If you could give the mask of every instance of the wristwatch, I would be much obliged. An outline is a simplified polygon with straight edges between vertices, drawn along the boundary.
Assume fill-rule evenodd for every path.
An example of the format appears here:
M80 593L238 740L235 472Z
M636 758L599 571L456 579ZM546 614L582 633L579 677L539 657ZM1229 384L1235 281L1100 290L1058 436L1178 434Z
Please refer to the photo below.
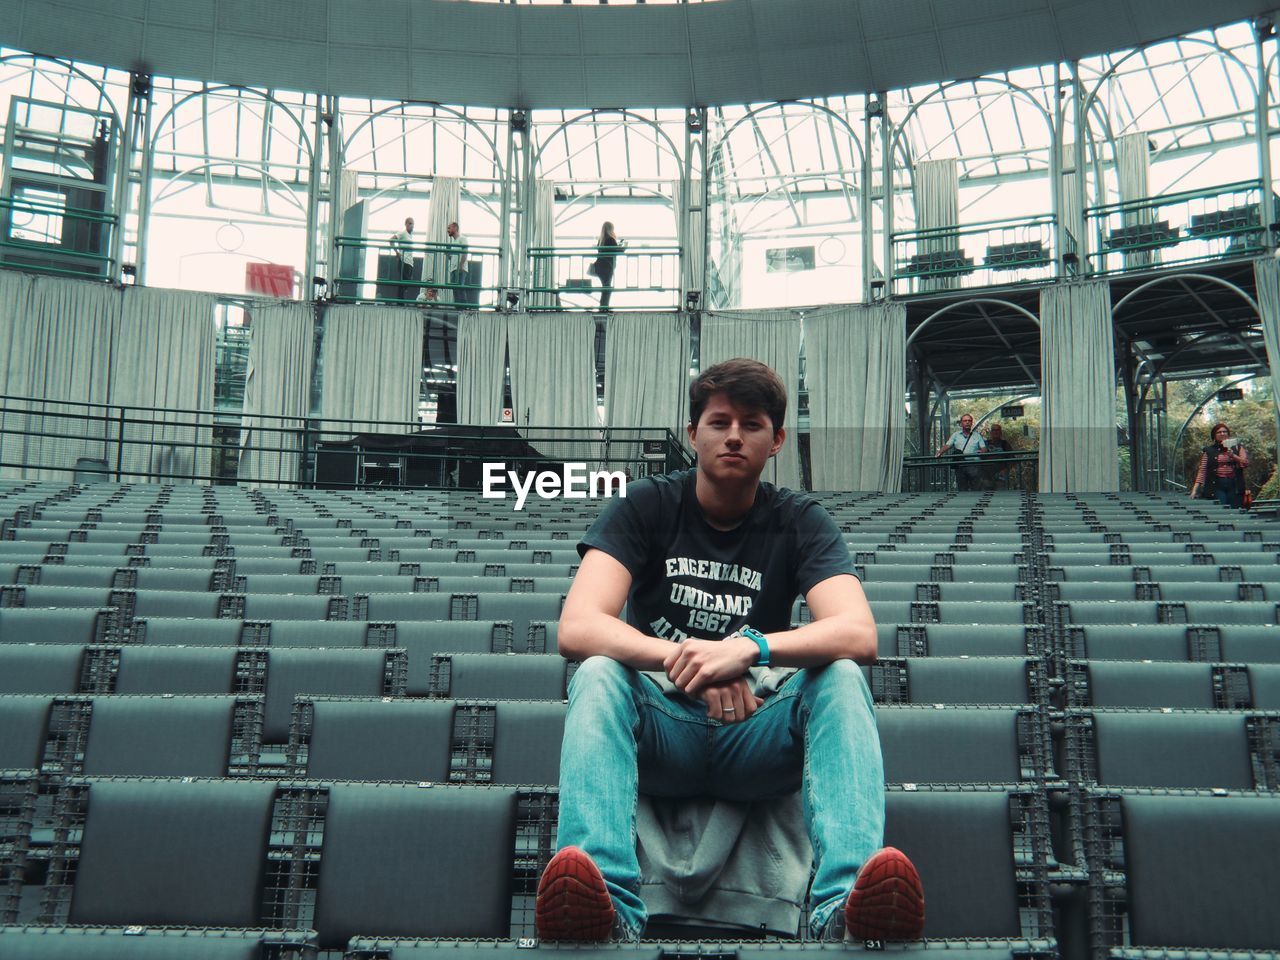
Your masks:
M744 636L756 643L759 649L758 657L755 663L756 666L769 666L770 662L770 651L766 637L760 632L749 626L744 626L738 631L740 635Z

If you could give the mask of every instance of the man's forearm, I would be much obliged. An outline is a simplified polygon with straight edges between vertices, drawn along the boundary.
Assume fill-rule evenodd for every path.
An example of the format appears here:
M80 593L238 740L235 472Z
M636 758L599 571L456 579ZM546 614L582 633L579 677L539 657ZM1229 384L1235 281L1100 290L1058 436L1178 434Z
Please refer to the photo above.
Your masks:
M787 667L811 667L822 666L839 659L851 659L862 664L875 663L877 646L876 629L873 621L854 616L838 615L815 621L789 631L773 632L766 635L770 650L771 665Z
M639 670L662 670L665 655L671 650L672 644L668 641L646 635L617 618L606 614L594 613L561 620L557 640L559 651L564 657L574 660L584 660L591 656L605 656Z

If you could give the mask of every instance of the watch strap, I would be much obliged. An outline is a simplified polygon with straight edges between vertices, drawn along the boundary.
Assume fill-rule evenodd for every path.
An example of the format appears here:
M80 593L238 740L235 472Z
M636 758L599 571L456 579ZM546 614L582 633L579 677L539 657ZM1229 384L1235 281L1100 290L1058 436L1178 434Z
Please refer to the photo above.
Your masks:
M770 651L766 637L760 632L749 626L745 626L740 629L739 633L755 642L759 649L759 653L755 665L760 666L768 666L770 663Z

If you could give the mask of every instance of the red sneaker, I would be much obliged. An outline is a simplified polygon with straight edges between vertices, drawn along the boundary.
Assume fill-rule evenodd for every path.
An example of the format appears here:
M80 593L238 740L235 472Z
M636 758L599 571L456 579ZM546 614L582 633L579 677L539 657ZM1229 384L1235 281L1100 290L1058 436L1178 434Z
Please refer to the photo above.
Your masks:
M537 931L541 940L554 941L600 942L612 940L615 911L602 875L588 854L579 848L571 846L559 850L548 864L540 880L536 896L535 917Z
M873 940L901 941L921 939L924 927L925 905L923 889L917 870L905 854L893 847L883 847L864 863L844 906L845 927L850 937L858 941Z

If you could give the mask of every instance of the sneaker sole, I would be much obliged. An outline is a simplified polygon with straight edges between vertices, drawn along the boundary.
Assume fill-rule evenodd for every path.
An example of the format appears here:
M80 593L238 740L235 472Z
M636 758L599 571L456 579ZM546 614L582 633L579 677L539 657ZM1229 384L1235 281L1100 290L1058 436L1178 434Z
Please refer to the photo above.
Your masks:
M856 940L916 940L921 938L924 926L925 908L923 889L918 873L909 859L895 848L884 848L872 857L863 867L845 905L845 922L849 936Z
M571 847L559 852L548 865L539 883L535 909L535 919L539 937L547 941L586 942L610 941L614 918L614 908L602 876L587 854L576 848Z

